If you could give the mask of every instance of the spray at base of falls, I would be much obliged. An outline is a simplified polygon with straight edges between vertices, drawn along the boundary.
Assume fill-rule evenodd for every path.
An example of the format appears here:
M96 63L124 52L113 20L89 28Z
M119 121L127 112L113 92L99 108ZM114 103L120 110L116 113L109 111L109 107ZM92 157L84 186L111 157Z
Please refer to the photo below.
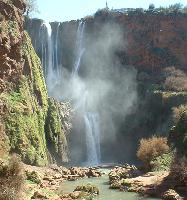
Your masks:
M85 125L86 140L87 156L86 164L89 165L98 165L100 162L101 157L100 148L100 132L99 115L97 111L93 112L88 112L89 107L88 109L87 105L89 104L89 89L88 92L85 83L80 94L78 101L76 109L79 109L79 107L83 108L83 112ZM81 59L84 53L85 49L83 45L84 31L85 27L85 23L81 21L78 26L77 32L76 45L76 57L73 70L72 73L72 79L74 79L78 77L78 73L80 66L81 63Z

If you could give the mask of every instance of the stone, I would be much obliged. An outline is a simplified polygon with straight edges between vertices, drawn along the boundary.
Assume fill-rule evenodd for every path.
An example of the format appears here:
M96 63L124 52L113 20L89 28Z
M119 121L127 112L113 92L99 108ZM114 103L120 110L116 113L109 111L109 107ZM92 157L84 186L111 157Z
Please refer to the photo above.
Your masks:
M49 199L49 196L46 196L48 195L40 191L35 191L32 197L30 198L33 199Z
M166 191L163 195L163 199L166 200L183 200L183 198L174 190L170 189Z

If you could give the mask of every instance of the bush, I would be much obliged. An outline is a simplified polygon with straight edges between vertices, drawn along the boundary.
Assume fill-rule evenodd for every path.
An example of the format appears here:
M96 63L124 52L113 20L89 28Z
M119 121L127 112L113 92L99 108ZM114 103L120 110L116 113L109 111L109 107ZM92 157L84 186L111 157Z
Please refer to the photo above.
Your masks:
M146 139L141 139L140 142L139 148L137 152L137 155L138 159L142 161L144 165L146 171L147 170L151 170L152 167L151 162L151 161L155 159L159 156L163 155L163 154L168 152L169 150L169 146L167 144L167 138L161 137L152 136L154 137Z
M176 182L185 187L186 185L187 187L187 158L181 158L179 159L175 159L172 164L171 166L170 173L170 177Z
M41 180L37 172L33 171L32 172L26 171L26 179L33 182L33 183L40 184L41 182Z
M173 120L175 124L178 122L184 112L185 113L187 110L187 104L183 105L183 104L177 107L173 107L172 109L173 115Z
M182 70L176 69L173 67L169 67L164 70L165 76L166 78L164 84L165 89L171 91L179 91L177 92L187 91L187 76Z
M23 197L21 197L21 192L23 188L24 181L24 177L22 171L22 166L20 160L15 156L13 156L7 160L0 160L0 199L3 200L23 200Z
M89 22L93 20L94 18L94 16L90 15L88 15L84 17L84 20L87 22Z
M151 165L152 171L169 171L170 168L174 157L174 152L170 152L166 153L162 155L157 157L153 160L151 161Z

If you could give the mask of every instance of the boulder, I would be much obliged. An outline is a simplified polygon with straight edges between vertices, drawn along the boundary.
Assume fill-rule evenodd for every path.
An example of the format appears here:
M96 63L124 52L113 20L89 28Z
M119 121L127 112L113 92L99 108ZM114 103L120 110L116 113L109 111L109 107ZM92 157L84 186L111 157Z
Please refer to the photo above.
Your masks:
M183 200L183 198L174 190L170 189L166 191L163 195L163 199L166 200Z
M32 197L30 198L33 199L49 199L49 196L46 194L40 191L35 191Z

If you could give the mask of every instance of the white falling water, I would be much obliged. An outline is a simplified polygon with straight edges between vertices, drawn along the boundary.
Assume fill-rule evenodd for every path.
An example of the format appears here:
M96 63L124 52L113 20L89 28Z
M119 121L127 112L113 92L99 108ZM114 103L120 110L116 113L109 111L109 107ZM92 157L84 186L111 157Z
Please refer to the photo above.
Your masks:
M82 56L83 56L85 49L83 46L84 31L85 27L85 23L81 21L78 26L76 40L76 57L73 70L72 73L72 77L78 74L79 69Z
M96 112L89 112L88 103L89 105L89 92L85 85L84 85L80 94L80 96L76 104L76 108L79 107L81 108L84 114L85 129L86 135L87 158L86 164L90 165L98 165L100 162L100 133L99 114ZM83 39L84 35L85 23L81 21L79 24L77 31L76 50L76 57L73 70L72 72L72 76L73 80L78 76L78 72L80 67L81 59L84 53L85 49L83 45Z
M55 80L55 76L53 66L53 48L51 34L52 36L52 29L50 23L46 22L43 24L46 26L48 35L47 41L48 55L47 54L48 58L47 57L48 61L47 70L46 78L46 82L49 94L52 92L54 84L53 84Z
M56 32L55 43L55 50L54 54L55 60L54 62L56 66L56 70L58 77L59 79L60 77L60 71L61 71L59 66L58 59L58 52L59 50L58 46L59 32L60 23L58 23Z
M46 80L46 83L49 95L52 95L55 87L57 85L61 78L60 75L60 70L58 64L58 42L59 30L60 22L57 27L57 31L53 42L52 37L52 29L50 23L46 22L45 22L41 25L41 29L40 27L42 33L41 32L41 36L44 31L46 31L47 35L47 44L46 46L43 41L41 38L42 46L42 63L44 67L44 72ZM46 47L47 46L47 49Z
M87 154L87 161L89 165L98 165L100 162L100 135L99 114L97 113L86 112L84 115L84 119L86 127L86 136Z

